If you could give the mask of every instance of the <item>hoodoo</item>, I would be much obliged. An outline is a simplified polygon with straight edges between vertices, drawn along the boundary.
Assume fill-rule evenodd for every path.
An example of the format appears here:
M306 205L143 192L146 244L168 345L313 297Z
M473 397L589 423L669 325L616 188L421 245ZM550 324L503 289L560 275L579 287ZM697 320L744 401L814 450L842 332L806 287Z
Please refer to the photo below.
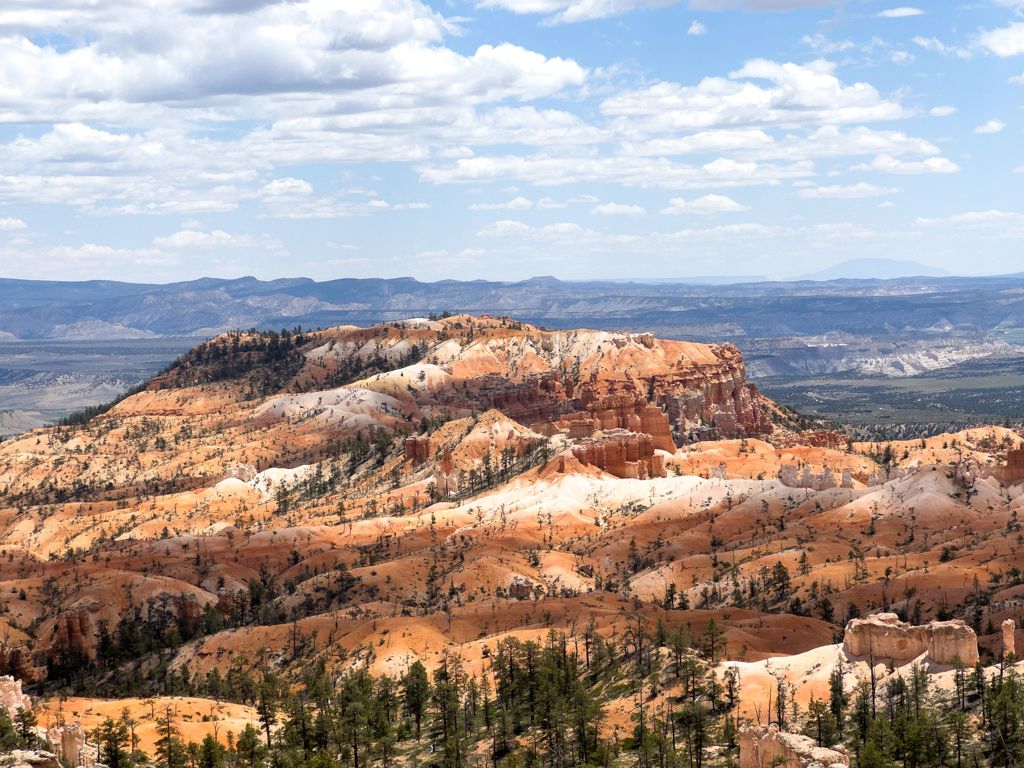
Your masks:
M921 626L915 626L901 621L897 615L892 613L880 613L864 619L854 619L847 624L844 636L844 649L852 656L865 657L870 656L877 660L909 661L926 655L929 660L939 664L951 664L956 656L967 666L974 666L979 658L976 633L961 620L937 621Z

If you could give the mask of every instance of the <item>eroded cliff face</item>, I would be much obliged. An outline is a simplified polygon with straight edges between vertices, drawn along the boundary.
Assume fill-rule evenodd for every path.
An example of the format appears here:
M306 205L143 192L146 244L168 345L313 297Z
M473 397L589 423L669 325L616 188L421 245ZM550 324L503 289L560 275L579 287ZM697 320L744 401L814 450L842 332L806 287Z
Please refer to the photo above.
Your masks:
M654 439L648 434L638 434L621 429L617 429L596 435L577 444L572 449L573 457L582 463L597 467L618 478L645 479L665 476L663 456L655 453Z
M976 633L961 620L939 621L920 626L915 626L900 621L896 614L882 613L863 619L854 619L847 624L844 636L844 649L852 656L872 656L876 661L891 660L898 662L908 661L926 654L928 659L939 664L951 664L957 655L966 666L974 666L979 658Z
M772 768L776 766L787 768L831 768L850 765L850 759L844 747L840 745L830 748L818 747L811 738L802 735L780 731L776 724L753 727L741 727L740 732L740 768Z
M499 410L521 423L536 425L567 419L599 421L595 429L621 428L653 435L662 449L671 450L692 429L714 425L725 436L770 434L773 425L760 405L756 387L746 382L742 353L732 345L707 345L657 339L651 334L612 333L586 330L549 332L532 329L528 331L493 331L465 346L448 343L425 359L435 361L454 381L434 394L437 403L452 406L474 401ZM667 427L654 411L654 405L667 416Z

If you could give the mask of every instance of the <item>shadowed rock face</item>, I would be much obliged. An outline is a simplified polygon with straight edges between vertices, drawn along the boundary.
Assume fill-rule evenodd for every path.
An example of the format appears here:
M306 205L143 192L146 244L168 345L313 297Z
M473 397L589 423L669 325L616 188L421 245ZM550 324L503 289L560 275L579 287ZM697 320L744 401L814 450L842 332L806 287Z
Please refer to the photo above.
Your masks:
M813 765L828 768L836 766L849 766L850 760L844 747L840 745L830 748L818 747L810 737L781 731L776 724L765 726L740 728L740 768L769 768L780 765L786 768L808 768Z
M957 655L965 665L974 666L979 658L976 633L961 620L934 622L921 626L914 626L900 621L896 614L882 613L863 619L855 619L849 622L845 630L844 643L845 650L852 656L872 656L877 660L909 661L925 654L932 661L939 664L951 664Z

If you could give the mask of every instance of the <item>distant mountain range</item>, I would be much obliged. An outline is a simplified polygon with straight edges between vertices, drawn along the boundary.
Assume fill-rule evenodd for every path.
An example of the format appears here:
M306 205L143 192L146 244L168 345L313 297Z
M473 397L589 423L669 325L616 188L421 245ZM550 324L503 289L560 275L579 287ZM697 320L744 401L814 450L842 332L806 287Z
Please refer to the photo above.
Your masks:
M261 281L252 277L198 280L162 285L99 281L73 282L0 280L0 339L116 339L164 336L209 336L234 328L325 327L349 323L366 324L446 311L506 315L551 328L585 327L652 330L664 337L722 339L738 336L772 337L814 335L837 331L863 335L946 333L961 325L986 329L1024 328L1024 278L1023 274L972 278L941 276L779 282L762 281L723 285L676 282L568 282L546 277L517 282L460 281L420 282L414 279L344 279L321 282L306 278Z
M928 266L915 261L877 258L866 258L845 261L827 269L801 276L799 280L822 281L829 281L845 279L879 279L886 280L909 277L938 277L951 275L947 270Z

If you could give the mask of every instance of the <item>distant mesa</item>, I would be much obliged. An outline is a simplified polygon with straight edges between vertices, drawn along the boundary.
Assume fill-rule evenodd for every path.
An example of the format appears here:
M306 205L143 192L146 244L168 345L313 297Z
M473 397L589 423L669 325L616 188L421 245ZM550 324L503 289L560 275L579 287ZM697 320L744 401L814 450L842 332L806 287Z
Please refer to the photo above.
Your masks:
M915 261L878 258L866 258L845 261L824 270L800 276L797 280L808 281L826 281L846 279L892 279L912 277L938 277L949 276L951 273L944 269L928 266Z
M639 278L631 277L627 278L594 280L590 282L627 283L646 285L670 285L674 284L689 285L728 285L752 283L769 282L769 278L763 275L721 275L717 276L663 277L655 278Z

